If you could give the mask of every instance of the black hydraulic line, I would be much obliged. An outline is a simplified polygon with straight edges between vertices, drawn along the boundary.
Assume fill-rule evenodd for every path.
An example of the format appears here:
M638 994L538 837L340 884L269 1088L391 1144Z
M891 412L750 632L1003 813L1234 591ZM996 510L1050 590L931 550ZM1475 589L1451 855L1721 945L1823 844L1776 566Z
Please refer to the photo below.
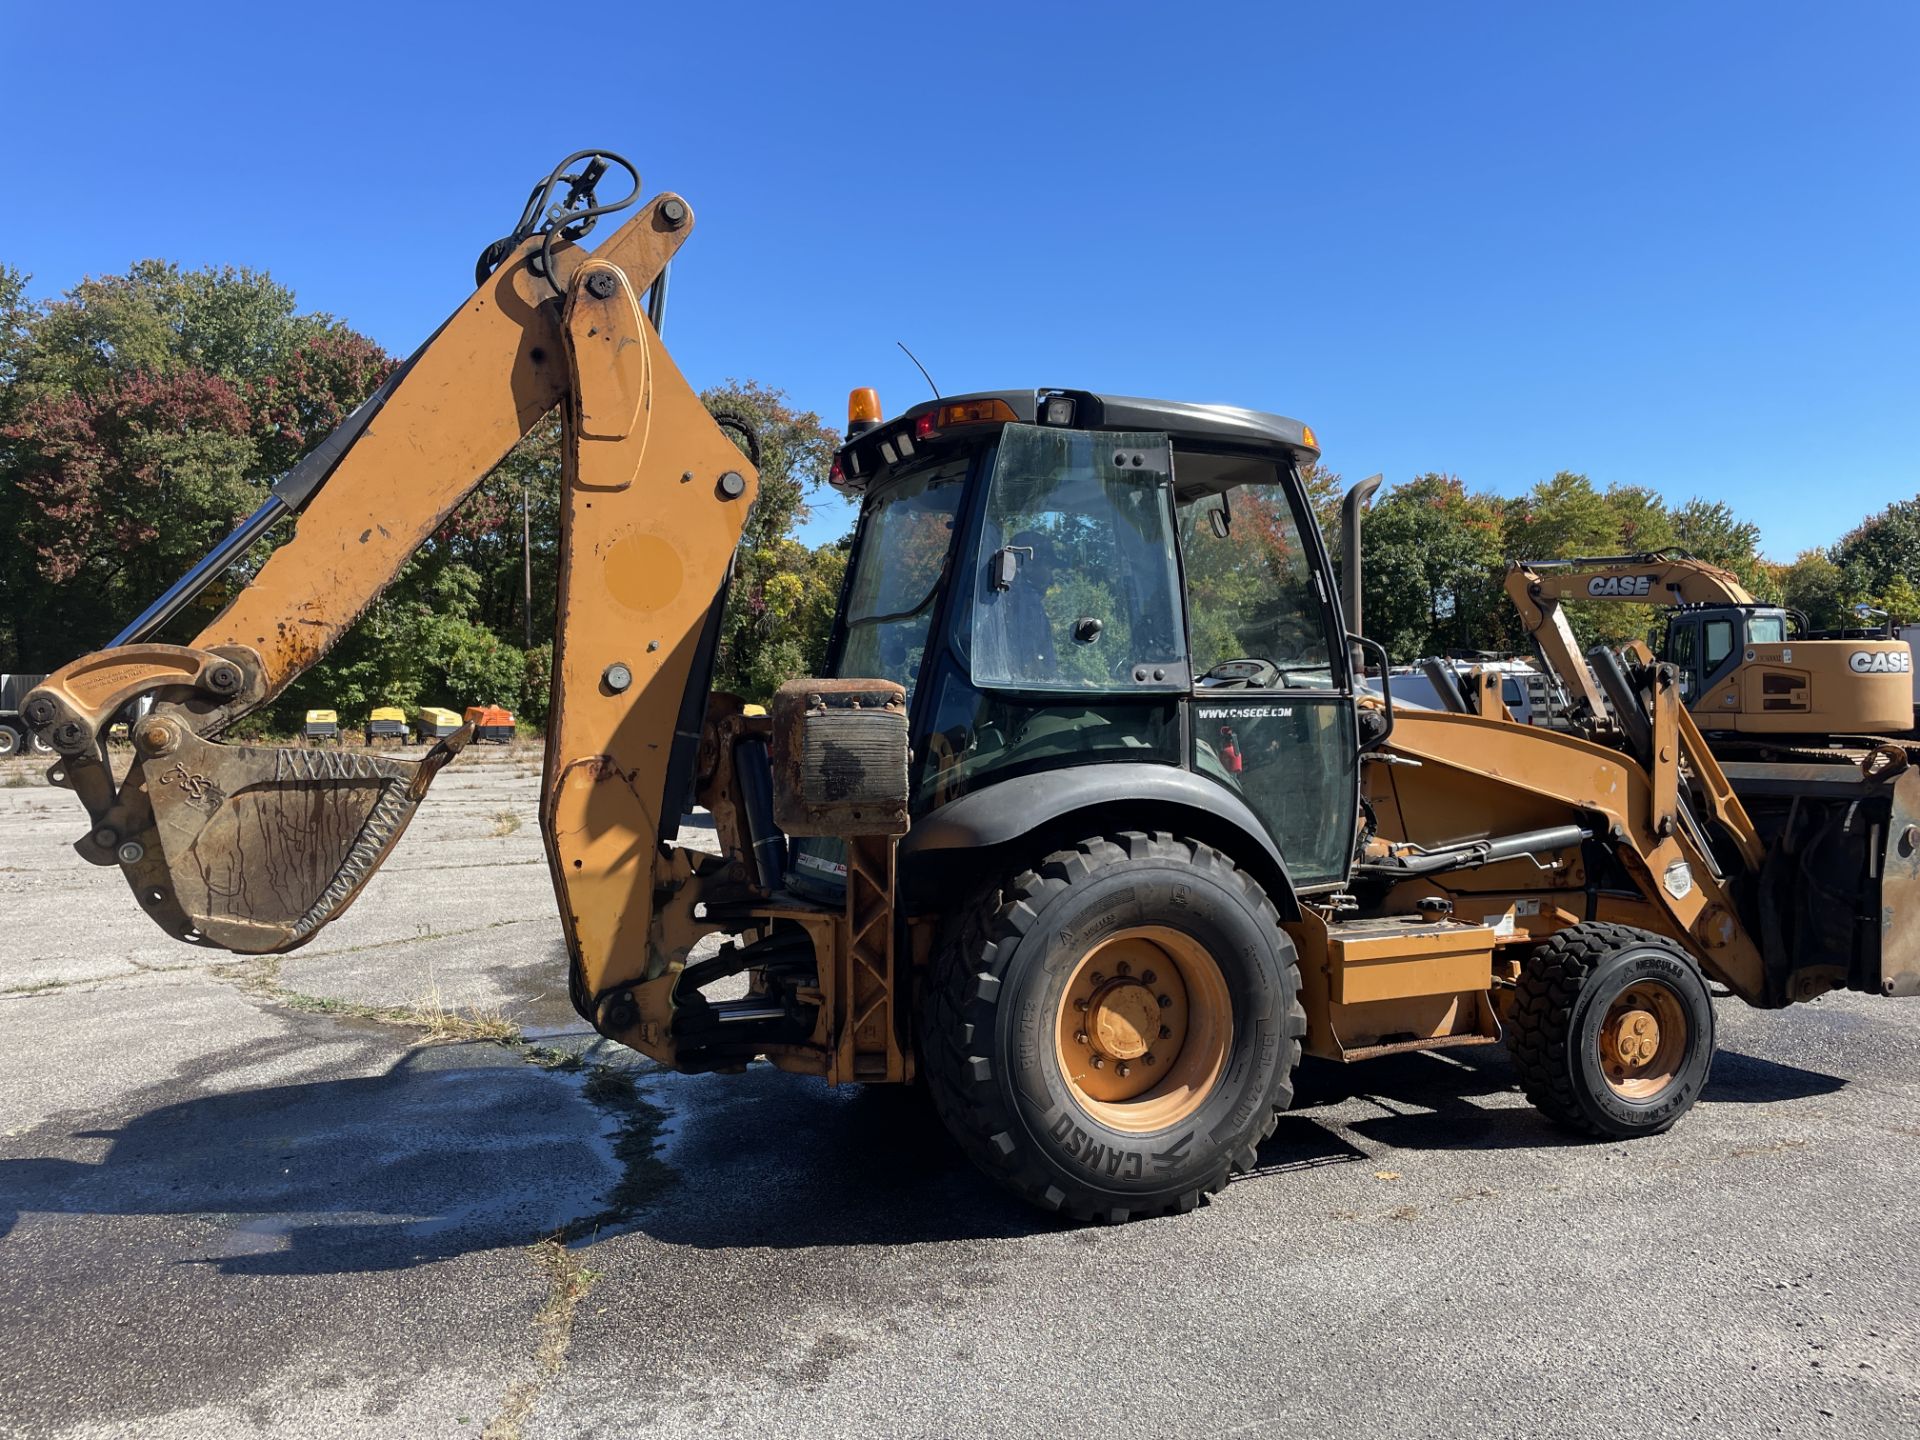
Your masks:
M109 642L109 648L138 643L150 638L216 581L283 517L302 510L363 433L422 352L418 351L393 371L373 392L275 483L269 496L246 520Z
M109 648L138 643L149 638L190 603L221 575L284 515L290 513L289 508L277 495L271 495L255 512L109 642Z
M1471 710L1456 671L1442 659L1435 657L1426 657L1420 661L1422 672L1433 687L1445 708L1451 713L1468 714Z
M1595 646L1587 652L1588 664L1613 707L1632 754L1650 771L1652 762L1652 725L1643 698L1631 682L1618 656L1604 646Z
M657 336L663 333L664 319L668 297L669 276L671 267L670 263L663 266L658 276L645 294L647 317Z

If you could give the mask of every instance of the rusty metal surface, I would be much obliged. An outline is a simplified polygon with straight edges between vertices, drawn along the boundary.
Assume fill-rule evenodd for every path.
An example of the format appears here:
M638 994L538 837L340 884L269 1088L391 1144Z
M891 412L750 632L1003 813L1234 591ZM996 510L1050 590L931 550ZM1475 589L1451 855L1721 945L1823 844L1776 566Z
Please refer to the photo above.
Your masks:
M152 832L164 861L164 879L147 898L175 902L198 935L221 947L247 954L294 949L349 906L403 832L434 775L471 735L459 732L420 760L404 760L366 750L222 745L208 741L163 715L144 720L137 731L142 782L152 808Z
M912 1077L912 1060L896 960L894 909L897 837L888 834L852 836L848 846L848 877L843 936L838 938L835 971L837 994L826 995L828 1012L839 1022L829 1079L834 1084L899 1082Z
M787 682L776 692L772 709L775 820L787 834L805 836L900 835L908 829L908 745L905 691L892 681L856 679L806 679Z
M211 735L264 698L259 656L245 646L224 646L214 650L145 642L96 652L72 662L47 677L26 698L24 709L30 725L63 755L77 756L96 752L100 738L124 708L145 696L172 702L188 715L193 729Z

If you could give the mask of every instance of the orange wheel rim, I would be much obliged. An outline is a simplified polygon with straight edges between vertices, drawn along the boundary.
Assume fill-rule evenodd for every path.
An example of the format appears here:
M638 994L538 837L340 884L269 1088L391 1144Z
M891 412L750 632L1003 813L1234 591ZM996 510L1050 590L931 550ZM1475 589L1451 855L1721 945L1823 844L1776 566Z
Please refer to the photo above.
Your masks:
M1156 1132L1192 1116L1220 1081L1231 1049L1233 1022L1231 999L1221 967L1198 941L1169 927L1147 926L1123 930L1098 942L1077 960L1060 1000L1056 1028L1056 1059L1075 1100L1091 1117L1117 1132Z
M1688 1049L1690 1022L1684 1005L1676 991L1658 981L1639 981L1613 1000L1601 1025L1598 1041L1600 1067L1610 1089L1622 1098L1641 1102L1653 1098L1674 1083Z

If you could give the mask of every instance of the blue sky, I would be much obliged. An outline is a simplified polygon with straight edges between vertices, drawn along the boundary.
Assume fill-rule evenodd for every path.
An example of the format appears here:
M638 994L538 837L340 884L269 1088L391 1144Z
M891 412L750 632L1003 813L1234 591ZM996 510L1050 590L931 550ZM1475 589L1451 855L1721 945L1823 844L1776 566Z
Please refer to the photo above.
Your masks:
M260 267L399 352L410 350L466 294L474 253L511 223L530 183L568 150L598 144L632 156L649 186L687 195L699 224L675 270L667 339L691 380L758 377L838 423L850 385L876 384L890 412L927 393L894 341L910 344L946 391L1042 384L1250 405L1306 419L1347 478L1450 470L1475 487L1514 493L1559 469L1734 502L1781 560L1920 490L1920 90L1920 6L1718 4L974 5L166 6L8 7L0 16L10 134L0 152L0 260L31 271L43 296L146 256ZM809 532L829 539L847 520L829 499Z

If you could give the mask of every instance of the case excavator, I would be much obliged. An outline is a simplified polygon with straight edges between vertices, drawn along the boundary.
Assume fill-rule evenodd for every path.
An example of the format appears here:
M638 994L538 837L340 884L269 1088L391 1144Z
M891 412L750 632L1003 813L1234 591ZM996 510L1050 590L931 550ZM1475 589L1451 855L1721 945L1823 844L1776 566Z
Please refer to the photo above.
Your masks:
M1908 643L1889 634L1836 637L1807 633L1795 611L1759 603L1730 571L1672 549L1624 556L1509 562L1505 584L1527 631L1554 672L1568 685L1571 703L1597 715L1602 702L1584 666L1561 603L1569 599L1633 603L1667 608L1658 658L1674 666L1684 703L1721 752L1777 753L1782 746L1905 736L1914 726L1912 655Z
M528 430L558 408L566 445L553 695L540 809L576 1009L603 1035L679 1071L734 1071L759 1060L839 1084L926 1083L949 1130L981 1167L1037 1206L1100 1221L1189 1209L1255 1161L1305 1052L1335 1062L1505 1040L1527 1095L1572 1132L1617 1139L1663 1131L1699 1098L1713 1053L1713 983L1755 1006L1780 1007L1839 987L1892 996L1920 992L1915 933L1896 924L1920 884L1920 820L1911 774L1857 768L1803 794L1777 834L1759 832L1683 704L1678 667L1643 656L1592 658L1620 720L1582 735L1511 724L1484 688L1475 714L1394 709L1384 652L1358 634L1358 497L1349 506L1345 605L1299 476L1320 449L1309 426L1253 410L1039 386L933 399L886 419L872 392L856 391L833 479L861 508L824 675L790 680L764 712L710 686L733 555L757 487L754 437L709 415L660 340L668 267L695 225L687 200L660 194L589 251L610 174L638 178L618 156L582 152L544 181L432 339L277 487L258 513L109 646L50 675L25 706L88 818L81 859L120 870L138 905L181 942L259 954L302 946L359 896L468 732L446 736L424 755L231 743L221 735L325 654L416 548ZM155 637L231 560L291 513L295 531L189 644ZM104 739L112 719L146 696L129 768L116 775ZM712 812L720 854L678 844L690 803Z

